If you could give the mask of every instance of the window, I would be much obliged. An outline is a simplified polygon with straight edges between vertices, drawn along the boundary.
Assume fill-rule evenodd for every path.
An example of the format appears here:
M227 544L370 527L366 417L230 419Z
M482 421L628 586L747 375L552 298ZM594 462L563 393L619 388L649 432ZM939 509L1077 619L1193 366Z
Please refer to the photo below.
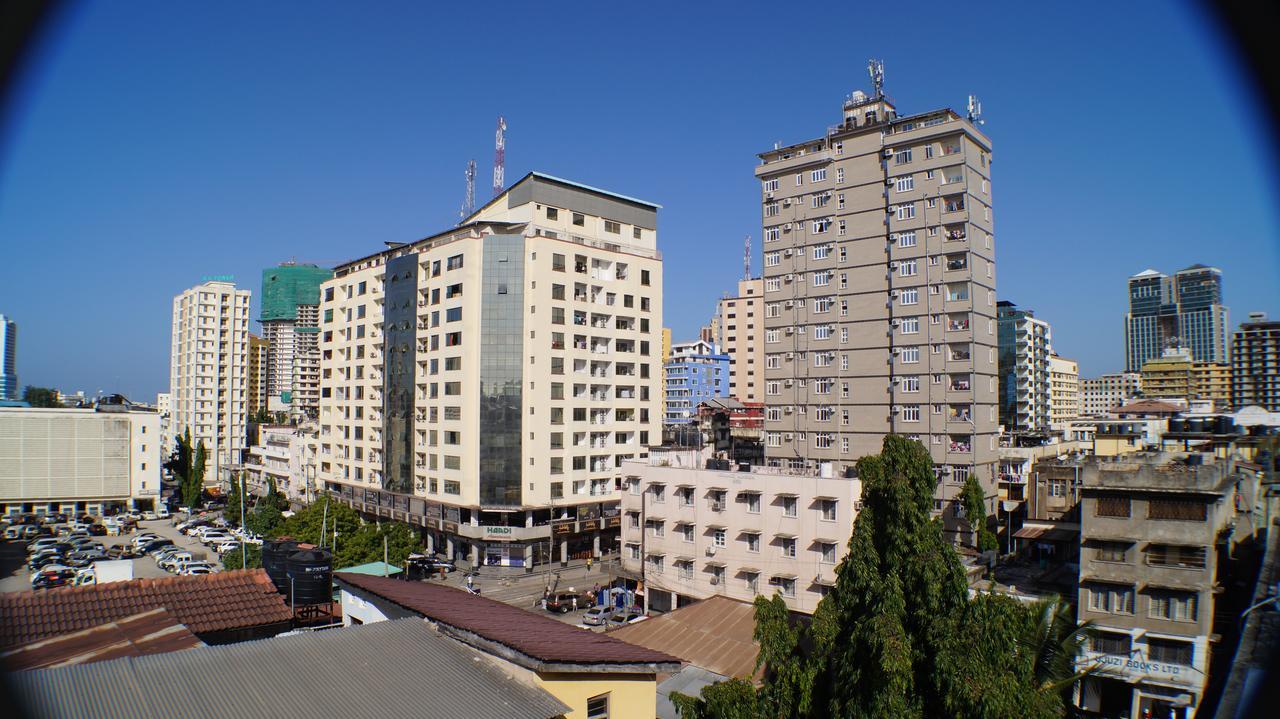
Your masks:
M823 218L825 219L814 220L812 224L811 230L813 234L821 234L826 232L829 228L832 221L828 218Z
M843 168L837 168L836 173L836 183L839 184L843 183L845 179L845 174Z
M909 191L914 189L914 177L910 175L895 177L894 184L895 192L902 192Z
M818 182L825 181L827 176L827 170L824 168L811 171L811 182Z
M1089 606L1091 610L1100 612L1118 614L1132 614L1134 605L1134 591L1132 586L1093 583L1085 585L1089 598Z
M906 260L899 263L899 276L904 277L915 276L918 272L917 260Z
M1096 508L1095 512L1096 516L1126 518L1130 517L1130 501L1128 497L1116 496L1099 496L1096 501Z
M898 233L896 237L898 248L904 248L913 247L917 245L916 234L913 230L912 232L908 232Z
M772 576L769 581L770 586L773 587L784 596L795 597L796 580L792 577L780 576Z
M1129 544L1125 542L1102 541L1097 543L1095 551L1095 559L1098 561L1111 562L1126 562Z
M609 715L609 693L590 697L587 701L587 719L608 719Z
M820 558L820 562L824 564L835 564L836 560L836 544L832 543L820 543L819 546Z
M546 215L547 219L552 220L558 220L558 208L546 207Z
M1187 642L1148 636L1147 640L1148 652L1148 661L1153 662L1186 666L1191 666L1193 662L1194 650L1194 644Z
M920 422L920 405L906 405L901 408L902 420L906 422Z
M1146 561L1148 565L1154 566L1203 569L1206 565L1206 548L1201 546L1190 546L1155 544L1149 544L1146 551Z
M1148 518L1162 520L1205 521L1207 517L1207 506L1204 501L1193 499L1150 499L1148 503Z
M914 305L918 303L918 289L913 288L901 291L899 296L900 304L903 305Z
M796 539L792 537L782 537L780 540L780 549L782 557L794 558L796 555Z
M760 534L746 534L747 550L750 552L758 553L760 550Z
M447 260L446 268L449 270L459 269L463 267L464 259L463 255L460 254L449 257Z
M820 499L818 502L818 507L821 519L827 521L836 521L836 500L830 499Z
M1197 595L1190 592L1168 591L1161 590L1151 592L1150 597L1149 614L1150 618L1189 622L1197 621L1198 616Z
M776 227L764 229L764 242L767 243L774 242L780 240L781 234L780 228Z
M899 165L909 163L912 161L912 150L909 148L900 148L894 152L894 163Z
M565 255L561 254L553 254L552 259L552 267L553 271L565 272L565 261Z
M1097 631L1090 639L1090 647L1091 651L1108 654L1126 656L1130 653L1132 644L1130 635L1116 632Z
M644 287L650 285L650 270L641 270L641 283Z
M782 500L781 504L783 509L783 515L787 517L797 517L797 499L794 497L782 497L781 500Z
M906 347L901 350L900 357L902 363L918 363L920 359L919 347Z
M768 267L776 266L780 264L781 258L781 253L777 252L765 253L764 257L765 265Z
M777 178L766 180L762 182L764 192L776 192L779 188L779 182Z
M803 173L796 173L794 177L795 186L803 186Z
M817 245L812 248L812 258L815 260L819 260L828 258L830 251L830 245Z
M905 204L897 205L894 209L896 219L901 220L910 219L916 217L916 208L914 203L907 203Z
M613 234L620 234L620 223L609 220L604 220L604 228L606 232Z
M726 546L726 530L722 528L714 529L713 540L715 547L722 547Z
M916 376L901 377L900 387L903 392L908 393L920 392L920 378Z
M901 320L900 325L900 329L903 334L915 334L919 332L919 317L909 317Z

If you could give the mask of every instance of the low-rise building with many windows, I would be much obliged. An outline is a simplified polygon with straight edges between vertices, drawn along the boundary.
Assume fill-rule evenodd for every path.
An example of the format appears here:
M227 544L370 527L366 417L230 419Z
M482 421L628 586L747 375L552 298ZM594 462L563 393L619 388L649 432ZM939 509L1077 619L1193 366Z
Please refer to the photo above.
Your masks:
M666 415L663 423L671 425L696 423L698 405L707 400L729 396L730 355L721 353L713 344L700 340L692 342L672 344L670 357L664 366Z
M629 573L642 575L648 610L667 611L691 602L717 595L749 601L778 591L791 609L811 614L835 582L835 567L844 558L861 497L861 480L823 475L819 472L756 466L747 471L732 471L727 463L696 452L661 453L655 448L648 459L624 462L622 565Z

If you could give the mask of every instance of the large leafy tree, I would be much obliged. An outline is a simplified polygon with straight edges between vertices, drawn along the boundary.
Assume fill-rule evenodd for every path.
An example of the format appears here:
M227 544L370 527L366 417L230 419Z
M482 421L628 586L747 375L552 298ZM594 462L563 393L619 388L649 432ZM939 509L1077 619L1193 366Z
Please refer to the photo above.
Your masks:
M391 564L402 565L409 554L419 551L422 545L418 532L403 522L365 522L354 509L329 501L326 513L325 500L308 506L281 522L272 533L274 536L289 537L302 542L320 545L322 532L324 544L334 550L334 568L338 569L383 560L385 539L386 554ZM336 543L333 535L335 523L337 527Z
M793 621L780 597L756 599L756 639L760 646L758 668L763 667L763 683L758 691L742 680L702 691L701 698L673 697L684 718L880 717L992 719L1011 716L1044 718L1064 715L1064 692L1079 676L1075 664L1084 635L1064 603L1025 604L1008 597L984 595L971 600L957 554L944 538L940 521L930 516L936 482L929 454L916 442L889 435L879 455L861 458L857 471L863 483L863 508L855 521L848 554L837 569L836 584L806 627Z
M967 479L960 495L960 500L965 512L966 519L975 533L975 543L980 550L987 551L997 548L997 540L994 533L989 528L988 516L986 512L985 493L976 477L971 474Z

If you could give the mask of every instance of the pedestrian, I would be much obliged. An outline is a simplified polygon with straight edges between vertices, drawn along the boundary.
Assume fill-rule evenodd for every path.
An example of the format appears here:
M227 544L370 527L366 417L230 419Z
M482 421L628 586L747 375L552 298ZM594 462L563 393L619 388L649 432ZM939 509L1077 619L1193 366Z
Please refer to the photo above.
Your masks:
M586 560L586 568L589 573L592 567L593 561L592 557L589 556Z

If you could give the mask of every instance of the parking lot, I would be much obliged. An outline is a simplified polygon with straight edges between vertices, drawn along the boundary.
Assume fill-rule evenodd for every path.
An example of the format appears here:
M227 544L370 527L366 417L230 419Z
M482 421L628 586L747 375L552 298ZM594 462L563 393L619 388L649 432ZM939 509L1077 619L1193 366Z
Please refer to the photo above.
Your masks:
M150 532L173 541L177 545L194 553L198 552L221 568L216 553L203 546L198 540L181 534L175 528L172 520L139 521L137 530L132 533L116 536L93 537L94 542L99 542L106 548L128 543L140 532ZM14 592L31 590L30 576L26 566L26 542L7 541L0 553L0 572L4 573L0 581L0 592ZM134 578L152 578L173 576L158 567L150 556L132 559Z

